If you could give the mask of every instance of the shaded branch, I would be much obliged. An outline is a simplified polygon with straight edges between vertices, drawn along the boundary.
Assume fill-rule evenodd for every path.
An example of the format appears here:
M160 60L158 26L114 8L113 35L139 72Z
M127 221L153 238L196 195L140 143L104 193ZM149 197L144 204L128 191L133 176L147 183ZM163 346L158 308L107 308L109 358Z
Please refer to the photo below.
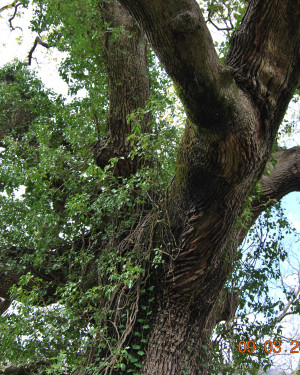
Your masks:
M11 303L10 296L10 291L11 287L19 282L22 275L30 271L29 268L24 269L22 273L15 268L11 269L13 268L8 269L7 265L5 260L1 259L0 268L0 315L2 315L9 307ZM5 252L9 256L15 257L13 255L18 253L18 249L12 248L8 250L1 249L2 257ZM29 287L30 289L30 284Z
M49 259L45 260L42 266L38 267L31 263L20 265L19 261L24 254L30 255L37 251L34 249L13 247L9 248L0 248L1 255L0 264L0 315L6 311L11 302L11 288L19 283L21 277L29 273L33 276L33 279L26 283L26 285L22 285L23 290L31 291L36 286L34 278L43 279L43 289L45 286L45 293L41 294L39 303L44 304L52 304L56 297L55 293L57 285L64 284L66 280L63 272L63 267L58 269L49 271L46 267L49 267Z
M46 372L45 367L49 367L50 366L49 362L45 361L39 361L39 362L32 364L25 365L19 366L14 366L12 365L0 370L0 375L36 375L44 372L45 370ZM69 375L68 373L64 372L60 372L61 375Z
M0 374L7 375L33 375L32 369L28 366L22 366L18 367L14 366L10 366L2 370L0 368Z
M208 22L214 26L218 31L230 31L234 29L234 26L226 27L221 27L221 28L216 25L212 20L210 17L211 16L208 16L207 21Z
M1 315L8 309L11 304L11 301L9 300L3 299L1 296L0 299L0 315Z
M33 54L38 44L48 49L51 47L47 44L48 43L42 41L42 39L38 36L37 36L34 42L33 46L29 52L28 57L28 65L31 65L32 59Z
M231 321L234 317L240 303L240 297L239 299L240 291L235 290L229 291L222 290L219 299L215 302L214 306L206 323L206 327L209 331L213 330L216 325L222 321Z
M229 16L230 26L227 26L227 22L225 18L225 21L222 16L222 19L223 21L226 25L226 27L218 27L212 19L211 17L212 17L211 11L208 12L207 22L211 23L218 31L232 31L234 29L234 25L233 25L231 20Z
M300 147L297 146L290 149L279 149L275 155L277 162L275 166L270 169L270 175L264 173L261 179L261 187L262 193L260 199L253 203L253 211L254 215L253 220L255 221L260 214L265 210L268 203L274 203L289 193L296 191L300 191Z
M290 149L284 149L280 148L275 155L276 161L277 161L275 166L271 168L269 173L264 173L261 178L261 193L259 198L252 202L252 215L251 222L248 227L251 227L255 222L261 213L265 211L269 207L273 205L286 195L292 192L300 191L300 147L297 146ZM236 248L242 243L248 232L245 228L240 228L234 240Z

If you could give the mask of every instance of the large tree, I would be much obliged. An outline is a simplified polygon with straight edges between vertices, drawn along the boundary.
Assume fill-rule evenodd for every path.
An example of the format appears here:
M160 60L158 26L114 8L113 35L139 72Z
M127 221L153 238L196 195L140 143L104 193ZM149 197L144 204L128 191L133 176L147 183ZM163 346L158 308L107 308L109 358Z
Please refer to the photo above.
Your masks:
M72 324L78 328L79 336L87 332L81 342L84 352L76 371L107 373L137 372L144 375L209 374L209 340L216 323L231 316L237 307L238 299L228 307L228 293L223 290L237 256L237 249L247 234L247 230L268 205L300 187L299 148L276 150L276 164L267 175L264 171L273 151L278 130L288 105L299 83L300 69L300 0L251 0L237 29L233 32L225 62L219 58L199 5L195 0L122 0L117 1L80 2L36 1L37 7L33 28L40 33L52 27L46 47L55 46L71 54L61 74L68 80L72 74L78 85L84 81L90 96L77 106L60 103L60 98L50 99L34 78L24 75L24 66L6 68L1 74L2 90L5 94L0 131L4 167L1 185L11 199L2 197L4 226L2 230L0 292L4 312L9 305L11 287L16 283L13 298L25 301L21 291L29 293L27 303L37 306L60 302L50 312L73 310ZM151 48L171 79L185 110L186 118L184 133L180 141L172 180L164 185L159 180L170 176L162 171L169 164L156 149L162 139L156 118L161 91L154 82L161 79ZM25 185L24 201L13 199L15 189ZM245 225L239 224L246 202L251 213ZM16 154L19 161L13 172L5 163L13 162ZM76 345L68 338L64 344L70 353ZM248 195L254 196L249 207ZM79 347L73 352L82 354ZM259 195L256 187L260 180Z

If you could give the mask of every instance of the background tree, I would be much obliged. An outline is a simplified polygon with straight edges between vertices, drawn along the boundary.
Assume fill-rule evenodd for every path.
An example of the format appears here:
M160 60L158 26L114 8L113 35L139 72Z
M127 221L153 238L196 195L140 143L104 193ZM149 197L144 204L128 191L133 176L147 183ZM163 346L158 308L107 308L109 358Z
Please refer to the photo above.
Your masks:
M251 225L266 208L289 192L299 190L299 148L277 149L275 167L263 175L266 164L276 147L276 137L282 118L299 82L299 2L290 0L280 2L252 0L249 5L234 3L237 12L233 19L223 17L227 2L207 2L208 22L228 20L227 31L239 25L230 38L230 47L225 62L218 57L199 5L194 0L170 1L84 1L75 2L36 1L32 27L47 46L70 52L60 68L62 77L70 83L70 92L75 93L84 86L88 94L83 100L65 104L63 99L47 92L22 64L8 65L1 70L1 146L1 186L5 193L1 197L1 282L2 312L13 299L20 301L19 313L1 317L1 323L8 333L0 342L5 351L5 361L22 364L30 359L31 363L46 368L48 373L89 373L194 374L210 372L210 336L217 322L226 318L227 282L240 258L238 249ZM163 75L148 42L173 82L185 109L186 123L175 162L178 134L175 126L169 123L177 101L167 93L172 84ZM23 195L18 198L14 193L23 186ZM283 256L279 250L274 256Z

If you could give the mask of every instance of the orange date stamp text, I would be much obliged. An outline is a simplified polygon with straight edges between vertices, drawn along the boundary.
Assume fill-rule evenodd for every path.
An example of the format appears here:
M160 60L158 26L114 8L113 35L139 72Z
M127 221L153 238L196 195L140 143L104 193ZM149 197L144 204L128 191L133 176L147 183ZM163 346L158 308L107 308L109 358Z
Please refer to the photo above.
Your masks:
M268 340L264 342L263 349L266 353L280 353L284 352L287 353L300 353L300 341L294 340L293 339L290 343L290 348L288 349L282 349L282 345L281 341L277 340L273 341ZM247 341L241 340L243 341L239 341L238 345L238 349L240 353L246 353L244 352L251 353L251 354L255 352L256 348L255 342L253 340Z

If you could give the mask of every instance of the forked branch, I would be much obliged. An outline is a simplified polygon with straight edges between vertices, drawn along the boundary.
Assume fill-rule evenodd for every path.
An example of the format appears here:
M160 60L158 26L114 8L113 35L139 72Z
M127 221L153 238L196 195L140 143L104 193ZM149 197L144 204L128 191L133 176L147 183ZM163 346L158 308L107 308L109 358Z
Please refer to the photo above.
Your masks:
M154 50L168 74L174 82L179 96L191 121L198 126L211 128L212 124L216 128L221 129L224 124L226 116L231 116L239 96L230 73L222 64L217 56L211 36L199 6L195 0L184 0L177 2L162 0L154 0L150 2L146 0L118 0L130 12L145 31Z
M38 44L48 49L51 47L48 44L48 43L42 41L42 39L38 36L37 36L34 42L34 44L30 51L29 50L28 59L28 65L31 65L32 59L33 54Z
M22 5L18 0L16 0L11 3L6 5L1 8L0 9L0 13L1 13L6 10L14 8L14 14L8 19L11 30L15 30L16 28L21 29L19 26L15 27L12 25L12 21L13 21L17 13L18 9L19 6Z
M18 0L16 0L11 3L6 5L1 8L0 9L0 13L1 13L6 10L10 9L14 7L18 4L18 5L21 3L18 3Z

